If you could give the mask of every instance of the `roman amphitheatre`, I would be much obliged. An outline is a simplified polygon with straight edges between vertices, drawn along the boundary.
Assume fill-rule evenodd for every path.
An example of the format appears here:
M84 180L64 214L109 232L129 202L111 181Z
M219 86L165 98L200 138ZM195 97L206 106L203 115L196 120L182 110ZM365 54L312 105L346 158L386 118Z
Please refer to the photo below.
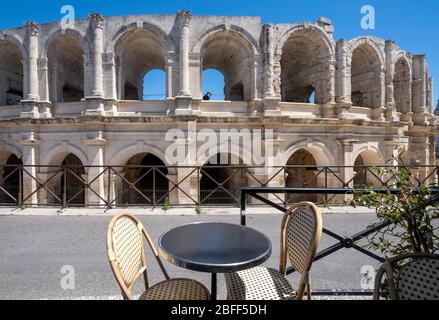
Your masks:
M185 10L175 14L104 17L97 13L76 22L74 28L66 28L59 23L39 24L33 22L0 32L0 184L6 191L0 197L2 203L18 202L18 196L28 205L54 204L62 201L78 205L101 205L107 198L111 205L145 203L152 197L178 204L193 204L220 187L222 193L214 202L229 202L238 186L313 186L340 187L353 184L376 183L377 177L359 175L359 168L386 164L402 149L406 150L404 162L411 165L435 165L436 120L433 114L432 83L425 55L408 53L409 48L400 48L397 41L365 36L352 39L335 39L333 22L323 17L314 22L293 22L285 24L262 24L259 17L196 16ZM242 155L236 154L245 170L232 175L230 166L209 166L209 159L195 157L175 166L166 162L165 152L170 143L164 138L167 131L174 128L187 129L187 122L196 122L198 129L273 129L274 167L299 166L269 177L262 168L256 168ZM165 100L147 100L143 98L144 76L155 69L164 73ZM203 73L212 68L224 75L224 99L203 100L207 90L203 85ZM428 178L428 169L420 168L417 174ZM192 141L188 138L177 143L189 145ZM318 174L325 167L326 175ZM141 192L126 192L132 188Z

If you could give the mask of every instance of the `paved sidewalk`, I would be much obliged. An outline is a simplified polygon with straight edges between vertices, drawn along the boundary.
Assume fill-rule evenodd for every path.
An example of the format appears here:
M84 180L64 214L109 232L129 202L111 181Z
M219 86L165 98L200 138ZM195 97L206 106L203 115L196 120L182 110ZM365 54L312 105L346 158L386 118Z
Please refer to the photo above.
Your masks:
M63 210L56 208L28 208L23 210L16 208L5 208L0 207L0 216L112 216L121 212L129 212L141 216L195 216L199 215L195 211L195 207L187 207L175 208L165 211L161 208L120 208L108 210L101 208L70 208ZM322 214L350 214L365 213L374 214L373 210L362 207L356 208L345 206L327 208L321 207ZM240 215L240 208L234 208L202 207L201 216L236 215ZM252 215L281 214L281 212L273 208L265 206L254 206L247 208L247 214Z
M106 230L110 217L100 214L100 216L0 216L0 299L120 299L120 292L110 269L106 254ZM361 268L366 265L378 267L378 262L352 249L346 249L338 252L314 264L311 279L314 289L361 289ZM177 226L200 221L219 221L239 224L239 215L215 215L207 210L208 214L199 216L141 215L140 219L156 243L161 234ZM350 236L362 230L375 221L375 214L356 213L354 214L328 214L323 217L325 227L343 236ZM280 228L282 214L251 214L248 218L248 225L261 231L271 239L273 247L273 254L266 266L278 268ZM184 277L195 278L210 287L210 275L202 273L193 272L165 263L168 271L173 277ZM75 290L63 290L60 283L65 274L60 271L65 266L72 266L75 271ZM148 255L150 283L155 283L163 279L152 257ZM325 234L319 249L324 249L336 242ZM226 295L223 277L219 276L219 298L224 299ZM288 277L292 284L297 285L297 274ZM226 212L230 209L220 209Z

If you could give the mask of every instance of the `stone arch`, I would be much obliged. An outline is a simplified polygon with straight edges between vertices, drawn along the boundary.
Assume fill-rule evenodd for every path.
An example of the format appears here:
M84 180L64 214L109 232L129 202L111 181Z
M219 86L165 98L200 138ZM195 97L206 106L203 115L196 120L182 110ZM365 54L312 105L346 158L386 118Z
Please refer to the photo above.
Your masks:
M200 201L202 205L211 204L233 205L239 203L240 189L249 186L249 176L243 159L238 155L229 152L225 153L218 153L206 161L201 168L200 173L200 179L199 183L200 189ZM225 164L221 163L221 156L223 155L229 156L229 164ZM237 156L240 164L230 165L231 157Z
M353 171L354 181L354 187L362 187L367 186L380 187L383 185L380 181L378 173L369 167L373 167L383 165L383 158L381 153L379 149L375 147L371 146L364 146L358 150L354 158L354 166Z
M90 41L86 35L82 32L76 29L72 29L68 28L67 29L57 28L50 33L47 37L44 43L43 50L41 54L42 57L48 57L48 51L53 42L59 37L65 35L71 36L73 38L77 39L81 45L84 53L87 57L90 57L92 50L92 45Z
M384 164L384 158L385 158L378 146L370 144L364 144L357 147L353 158L354 162L359 156L363 154L365 156L364 161L365 159L365 165L375 166Z
M22 158L22 151L18 148L12 145L0 141L0 155L4 155L5 156L0 156L0 165L4 164L4 161L1 159L5 159L3 158L8 157L13 154L14 155L18 158Z
M128 32L137 29L143 29L148 30L156 35L161 38L165 40L166 46L167 51L175 52L177 47L175 41L170 37L159 27L151 23L145 22L141 25L135 22L133 23L121 26L113 35L110 42L109 40L106 46L106 52L109 53L115 52L116 45L121 38Z
M366 36L356 38L350 41L348 45L348 65L350 69L351 99L354 106L374 108L382 107L384 103L384 76L385 56L382 49L382 40L372 37Z
M118 166L125 166L128 161L137 154L142 153L152 154L158 158L168 167L170 166L166 159L165 152L159 148L155 146L149 144L139 143L140 144L135 143L124 147L118 150L111 155L112 163L109 165ZM171 173L176 173L174 169L170 169Z
M256 81L254 69L255 60L258 50L257 43L239 28L234 26L228 27L221 25L212 28L202 35L192 49L192 53L200 56L200 88L202 88L202 72L209 69L215 69L219 71L223 74L225 82L225 86L224 90L225 100L242 101L247 101L253 99L256 95Z
M302 149L310 153L316 161L316 165L321 167L324 166L329 166L333 165L337 163L333 154L329 148L323 143L319 141L312 141L304 140L296 143L291 146L283 152L281 159L281 163L287 165L288 161L294 153Z
M132 205L151 204L149 205L163 204L169 196L170 184L168 179L169 169L161 159L152 153L144 152L139 152L131 157L124 165L123 172L120 174L123 175L124 179L119 179L121 183L117 183L120 187L118 199L124 204Z
M48 36L44 45L43 56L48 57L49 81L49 88L50 100L53 102L77 102L86 96L90 95L89 77L86 76L90 68L91 45L86 36L78 30L68 29L65 30L57 29Z
M282 101L288 102L309 103L312 95L315 94L315 103L322 104L334 101L335 89L334 83L335 75L335 62L334 45L332 40L325 31L316 26L307 24L300 24L292 27L284 33L277 44L275 52L276 60L280 65L280 92Z
M395 104L396 111L401 113L403 120L408 120L407 115L412 112L412 103L411 99L412 95L411 91L412 77L412 68L410 60L407 55L407 54L403 52L399 52L395 58L395 63L393 79L394 96Z
M122 100L143 100L143 86L148 84L143 83L144 76L150 71L156 69L166 72L168 46L169 44L168 38L162 30L153 25L144 23L143 27L139 27L135 24L123 27L114 36L112 42L115 46L111 49L115 54L115 61L118 66L119 73L116 75L117 83L118 98ZM166 92L170 91L167 88Z
M220 144L222 145L218 145L217 149L218 151L223 150L228 150L227 154L228 154L240 160L240 163L241 161L243 165L248 165L248 166L252 165L253 161L252 160L252 151L253 150L249 149L245 146L240 145L238 149L239 153L235 152L234 148L229 148L229 144ZM197 162L198 166L202 166L206 165L211 158L206 155L207 154L203 154L198 157ZM221 152L216 153L221 155Z
M0 190L0 204L12 204L16 203L20 193L20 175L18 166L23 164L21 156L19 153L8 151L10 150L0 150L0 185L6 192Z
M22 41L18 36L11 34L6 34L0 38L0 56L2 57L0 60L0 105L17 105L25 97L26 93L27 71L26 73L28 57L27 51Z
M88 158L87 153L80 148L71 144L65 143L60 145L55 146L48 151L42 159L42 165L61 166L64 160L69 154L73 154L75 156L81 161L84 166L88 166ZM42 167L41 170L43 172L47 172L54 169Z

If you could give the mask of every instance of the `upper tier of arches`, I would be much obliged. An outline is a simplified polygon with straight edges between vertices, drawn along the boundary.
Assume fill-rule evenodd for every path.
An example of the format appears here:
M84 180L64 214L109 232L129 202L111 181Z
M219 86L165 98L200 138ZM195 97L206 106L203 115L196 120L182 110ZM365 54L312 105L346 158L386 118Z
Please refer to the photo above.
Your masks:
M29 28L7 30L0 39L0 105L13 105L25 100L30 93L29 83L38 79L38 92L40 101L56 103L80 101L97 91L97 81L103 88L103 98L118 100L143 100L145 74L152 70L164 71L163 96L170 98L178 96L182 85L183 70L188 70L189 90L192 97L201 99L206 92L203 82L203 71L214 68L224 76L224 100L237 101L251 101L256 99L277 98L284 102L324 104L342 102L355 106L374 109L393 105L396 112L402 114L421 112L424 106L415 106L421 94L429 94L428 72L424 57L407 53L395 45L393 41L385 41L376 37L364 36L347 41L335 41L331 30L320 23L302 23L261 26L259 19L232 17L208 17L194 16L190 22L188 40L182 41L182 24L180 16L132 16L107 18L102 25L102 43L98 44L94 19L77 21L75 29L63 29L56 24L38 26L38 46L35 54L35 46L31 46ZM182 43L188 42L187 63L182 57ZM37 59L37 77L32 77L32 60ZM425 81L421 90L412 83L417 80Z

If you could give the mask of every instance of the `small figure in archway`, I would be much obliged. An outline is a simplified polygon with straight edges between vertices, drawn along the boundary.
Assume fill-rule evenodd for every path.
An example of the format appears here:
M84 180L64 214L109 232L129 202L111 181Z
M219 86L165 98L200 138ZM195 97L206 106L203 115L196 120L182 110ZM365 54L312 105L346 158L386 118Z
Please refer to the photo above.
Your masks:
M211 99L212 93L211 92L207 92L205 96L204 95L203 100L208 101Z

